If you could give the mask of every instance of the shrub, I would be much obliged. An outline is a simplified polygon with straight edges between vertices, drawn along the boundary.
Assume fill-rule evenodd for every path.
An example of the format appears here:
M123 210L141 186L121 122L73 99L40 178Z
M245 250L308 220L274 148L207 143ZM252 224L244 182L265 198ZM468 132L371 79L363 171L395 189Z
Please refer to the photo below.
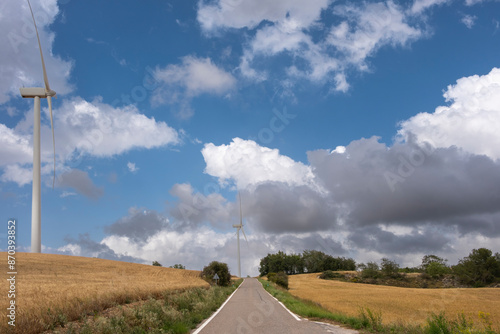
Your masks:
M325 271L319 276L319 278L324 279L332 279L336 277L335 273L333 271L329 270Z
M381 267L381 271L384 276L392 278L397 278L401 277L400 273L399 272L399 264L386 258L382 259Z
M280 286L286 289L288 289L288 275L284 272L281 272L277 273L269 273L267 276L268 280L275 283Z
M162 265L157 261L153 261L152 264L153 266L157 266L162 267Z
M361 270L362 279L363 278L376 278L380 277L380 272L378 264L375 262L368 262L367 264L363 264L359 266Z
M208 282L210 283L214 282L213 278L216 273L219 276L218 285L222 286L226 286L230 285L231 281L231 276L227 264L215 261L212 261L209 265L204 267L202 272L200 276Z
M172 266L170 266L170 268L179 269L186 269L186 267L181 264L176 264Z
M288 275L284 272L280 272L276 274L275 282L276 284L286 289L288 289Z

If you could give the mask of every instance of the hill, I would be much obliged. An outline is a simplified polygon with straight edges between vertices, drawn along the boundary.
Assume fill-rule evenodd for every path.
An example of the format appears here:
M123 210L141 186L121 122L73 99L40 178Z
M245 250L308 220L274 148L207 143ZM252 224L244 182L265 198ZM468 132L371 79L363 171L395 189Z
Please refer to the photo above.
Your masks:
M199 271L176 269L124 262L82 257L48 254L16 253L16 329L18 333L36 333L49 328L60 319L69 321L78 319L82 315L101 311L109 307L149 298L161 297L163 292L167 290L181 290L194 287L208 287L208 283L201 279ZM2 297L0 304L0 318L4 319L0 325L0 332L8 333L10 329L7 323L7 314L8 300ZM1 296L8 296L8 284L2 284ZM7 259L7 253L0 251L0 258ZM8 272L5 260L4 273Z

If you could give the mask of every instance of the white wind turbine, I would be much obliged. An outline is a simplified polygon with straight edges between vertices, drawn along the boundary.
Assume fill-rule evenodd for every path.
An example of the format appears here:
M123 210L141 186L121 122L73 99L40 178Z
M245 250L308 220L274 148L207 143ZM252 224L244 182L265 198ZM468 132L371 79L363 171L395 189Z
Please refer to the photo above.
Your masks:
M240 242L239 233L240 229L242 231L244 236L247 243L248 245L248 241L245 234L243 227L242 216L241 201L241 197L240 193L238 193L239 197L240 207L240 224L234 225L232 226L235 228L237 228L237 234L238 254L238 277L241 277L241 270L240 251Z
M55 180L55 140L53 122L51 97L56 96L56 92L50 89L45 66L40 40L32 8L29 0L27 0L35 28L40 52L45 88L38 87L26 88L20 88L20 93L23 98L34 98L34 118L33 141L33 171L32 194L32 220L31 243L31 253L41 253L41 167L40 138L41 114L40 109L40 98L47 98L50 114L54 154L54 171L53 188Z

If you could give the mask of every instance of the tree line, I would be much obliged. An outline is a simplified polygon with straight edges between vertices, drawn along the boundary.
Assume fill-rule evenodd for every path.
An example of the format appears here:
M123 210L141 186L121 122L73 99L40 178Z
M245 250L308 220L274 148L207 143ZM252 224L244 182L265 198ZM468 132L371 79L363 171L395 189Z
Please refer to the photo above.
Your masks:
M306 250L301 254L291 254L289 255L281 251L274 254L269 254L260 260L259 272L262 277L270 273L284 272L288 275L308 273L322 272L328 270L336 271L341 270L356 270L356 261L350 258L336 257L315 250Z
M469 255L463 258L455 265L448 265L447 260L432 254L423 256L421 266L410 268L401 268L399 264L387 258L383 258L380 264L376 262L361 263L357 264L354 259L342 257L334 257L317 250L306 250L301 254L287 254L281 251L274 254L269 254L260 260L259 272L261 276L282 272L288 275L307 273L313 273L329 271L360 271L362 278L400 278L404 272L419 272L435 279L448 275L453 275L462 283L469 286L480 287L500 282L500 253L494 253L490 250L485 248L473 249Z

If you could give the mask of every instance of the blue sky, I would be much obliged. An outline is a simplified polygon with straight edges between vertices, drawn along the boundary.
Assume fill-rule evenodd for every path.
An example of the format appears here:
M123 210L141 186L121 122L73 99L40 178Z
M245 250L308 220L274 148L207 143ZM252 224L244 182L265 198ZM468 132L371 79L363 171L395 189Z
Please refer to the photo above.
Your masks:
M315 249L337 256L352 257L361 262L389 257L404 265L418 265L424 254L439 254L454 263L474 248L486 247L499 252L500 184L500 63L500 2L483 0L347 1L272 1L226 0L204 1L76 1L32 0L51 86L59 94L54 103L56 146L56 187L52 189L52 149L46 100L42 102L42 252L98 257L168 265L180 263L197 270L213 260L227 261L232 272L236 272L236 236L232 225L238 221L237 192L241 192L248 243L242 247L243 274L257 274L258 260L270 252ZM41 85L41 63L26 1L10 1L0 4L1 43L0 64L0 203L3 221L13 217L19 221L18 250L30 251L33 101L20 98L19 87Z

